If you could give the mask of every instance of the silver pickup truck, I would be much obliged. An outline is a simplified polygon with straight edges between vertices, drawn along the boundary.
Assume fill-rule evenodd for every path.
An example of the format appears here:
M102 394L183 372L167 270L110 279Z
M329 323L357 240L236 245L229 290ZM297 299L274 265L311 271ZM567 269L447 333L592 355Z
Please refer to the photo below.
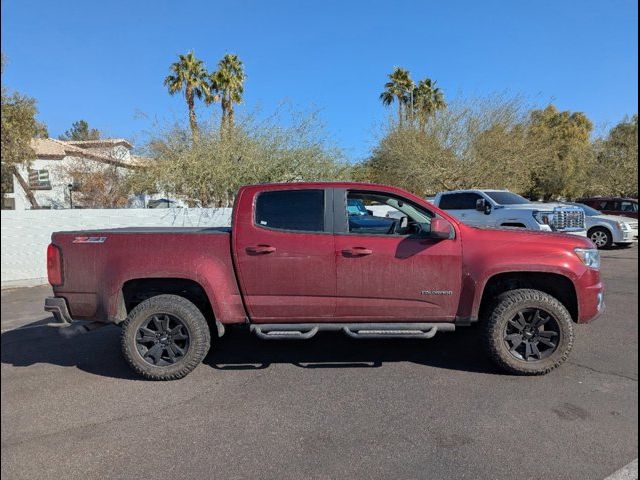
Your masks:
M464 223L474 226L497 227L510 227L571 234L586 236L585 219L584 210L576 206L557 203L540 203L532 202L519 195L506 190L473 189L442 192L437 194L433 202L438 207L458 218Z

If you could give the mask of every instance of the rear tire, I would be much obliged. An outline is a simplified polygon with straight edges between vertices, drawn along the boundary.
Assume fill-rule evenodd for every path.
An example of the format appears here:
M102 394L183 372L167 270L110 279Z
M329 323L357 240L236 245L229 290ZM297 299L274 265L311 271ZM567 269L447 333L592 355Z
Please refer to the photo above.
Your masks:
M200 310L190 301L182 297L174 295L158 295L141 302L131 312L123 324L121 340L121 346L124 357L134 371L145 378L155 380L174 380L184 377L198 366L210 349L210 331L206 320Z
M517 289L505 293L500 296L484 326L484 344L489 356L497 366L509 373L520 375L543 375L558 367L567 359L573 345L574 338L573 321L567 309L555 298L541 291L530 289Z
M602 227L596 227L589 230L588 234L588 238L595 244L598 249L608 248L612 246L613 240L611 232L607 229Z

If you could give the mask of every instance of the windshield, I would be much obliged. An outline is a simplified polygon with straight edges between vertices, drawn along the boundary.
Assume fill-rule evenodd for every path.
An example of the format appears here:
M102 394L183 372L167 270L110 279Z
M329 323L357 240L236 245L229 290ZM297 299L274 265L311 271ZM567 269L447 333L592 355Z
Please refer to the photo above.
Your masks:
M486 196L487 195L499 205L504 205L527 204L532 202L519 195L515 194L511 192L501 191L495 191L493 192L485 192Z
M586 205L579 203L570 203L570 205L576 206L582 208L587 216L594 216L601 215L603 214L599 211Z

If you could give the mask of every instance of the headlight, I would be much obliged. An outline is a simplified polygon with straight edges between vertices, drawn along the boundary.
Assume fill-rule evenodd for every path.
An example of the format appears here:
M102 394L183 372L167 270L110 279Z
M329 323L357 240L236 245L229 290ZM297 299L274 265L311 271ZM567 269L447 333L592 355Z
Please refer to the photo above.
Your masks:
M534 210L533 215L536 221L541 224L547 225L551 225L553 221L554 215L555 214L551 211L535 211Z
M579 257L583 264L591 268L598 269L600 268L600 255L598 250L596 249L575 248L574 250L577 256Z
M618 227L622 230L630 230L630 227L628 223L620 221L617 222Z

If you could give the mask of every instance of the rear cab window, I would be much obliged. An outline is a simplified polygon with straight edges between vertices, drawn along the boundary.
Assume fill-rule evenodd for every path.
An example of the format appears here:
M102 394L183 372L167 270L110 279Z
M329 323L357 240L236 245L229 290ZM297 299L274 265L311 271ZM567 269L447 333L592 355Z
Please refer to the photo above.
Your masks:
M254 222L256 226L275 230L320 233L325 233L325 191L321 189L301 189L297 190L277 190L261 192L256 199L255 205Z

